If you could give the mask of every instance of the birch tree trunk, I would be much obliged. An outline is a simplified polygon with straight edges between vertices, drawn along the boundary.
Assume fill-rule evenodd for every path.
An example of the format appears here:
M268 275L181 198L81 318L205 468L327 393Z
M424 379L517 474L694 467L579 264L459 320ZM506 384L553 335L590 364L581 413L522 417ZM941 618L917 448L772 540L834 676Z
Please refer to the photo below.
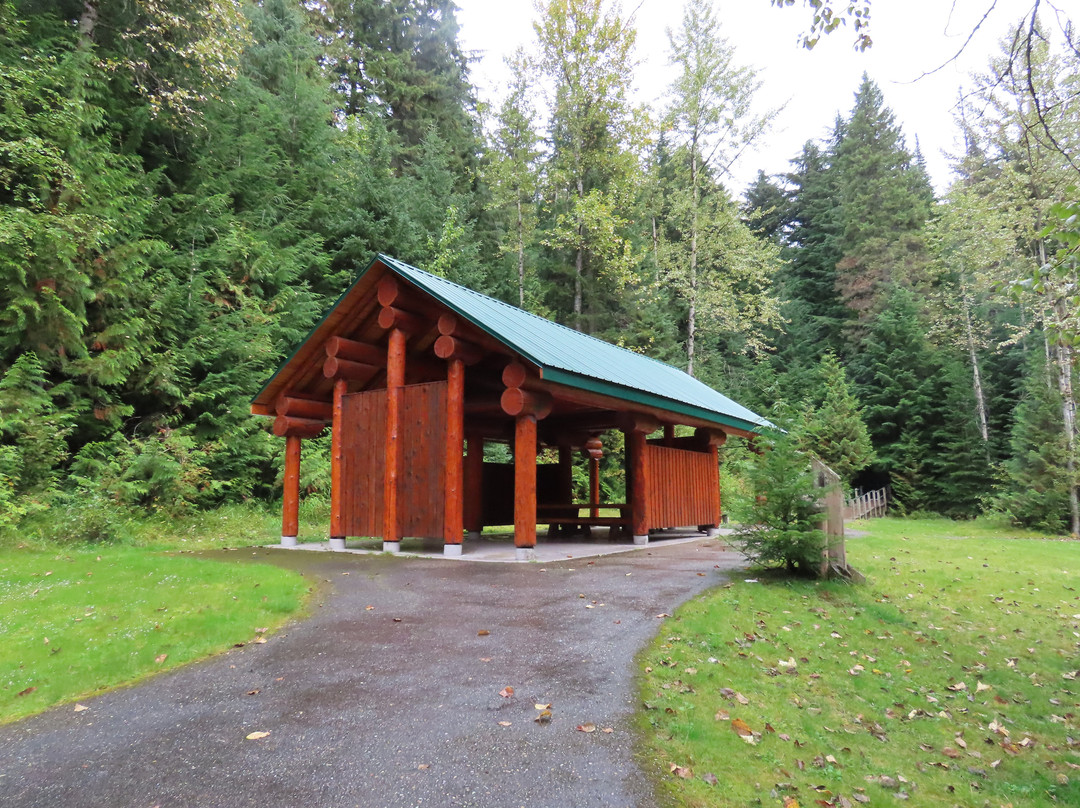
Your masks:
M989 442L987 410L970 314L970 300L966 290L963 295L963 309L968 350L973 376L973 389L975 397L981 437L989 458Z

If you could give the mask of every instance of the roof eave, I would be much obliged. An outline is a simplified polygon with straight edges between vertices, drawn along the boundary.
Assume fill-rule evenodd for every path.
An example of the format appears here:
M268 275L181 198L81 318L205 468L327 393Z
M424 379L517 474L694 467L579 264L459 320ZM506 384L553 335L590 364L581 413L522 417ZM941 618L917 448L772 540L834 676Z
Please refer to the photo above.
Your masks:
M753 434L759 434L775 426L767 421L757 423L719 413L711 410L609 382L568 372L556 368L544 367L543 372L543 380L589 392L610 396L614 398L703 420L722 427L726 426Z

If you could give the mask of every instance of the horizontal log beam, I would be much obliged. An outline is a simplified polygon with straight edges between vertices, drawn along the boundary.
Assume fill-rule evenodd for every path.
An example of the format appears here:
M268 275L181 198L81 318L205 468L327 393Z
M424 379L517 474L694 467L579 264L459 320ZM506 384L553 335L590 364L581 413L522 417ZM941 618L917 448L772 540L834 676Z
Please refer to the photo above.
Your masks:
M327 356L357 362L375 367L385 367L387 358L386 349L375 345L359 342L336 336L330 338L327 342L325 348Z
M279 416L274 420L273 433L279 437L315 438L326 428L326 423L322 420L284 416Z
M506 365L502 374L502 381L507 388L518 388L522 387L529 377L528 371L524 364L515 360Z
M620 428L628 432L638 432L647 435L652 433L660 429L662 425L658 419L648 414L634 413L622 413L620 416Z
M379 326L385 330L397 329L410 336L414 336L424 333L430 329L431 324L422 317L392 306L385 306L381 309L378 319Z
M323 373L326 378L341 379L352 381L367 381L379 370L377 366L329 356L323 363Z
M440 334L444 336L460 336L463 332L463 325L461 320L455 315L449 313L445 313L439 316L437 325Z
M514 387L506 390L501 397L501 405L504 412L511 416L532 415L538 420L542 419L550 413L552 406L551 396L541 392L533 392Z
M723 446L726 442L728 436L725 430L699 427L695 431L695 437L703 442L705 446L714 447Z
M399 301L402 292L401 286L394 277L388 275L379 280L377 287L377 298L381 306L388 307Z
M446 360L459 359L466 365L473 365L482 359L486 352L480 347L453 336L443 335L438 338L434 345L434 353L441 359Z
M280 416L290 416L323 420L329 420L332 416L332 403L328 401L322 401L283 395L279 397L276 403L276 413Z

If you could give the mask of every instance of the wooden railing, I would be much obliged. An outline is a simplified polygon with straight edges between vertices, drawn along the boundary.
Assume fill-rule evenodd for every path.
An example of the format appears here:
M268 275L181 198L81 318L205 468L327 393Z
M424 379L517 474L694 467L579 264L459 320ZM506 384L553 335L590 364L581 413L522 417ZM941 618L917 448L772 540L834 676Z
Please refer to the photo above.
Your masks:
M849 499L845 498L844 507L844 520L851 520L882 517L886 515L887 507L887 489L883 488L872 491L866 492Z

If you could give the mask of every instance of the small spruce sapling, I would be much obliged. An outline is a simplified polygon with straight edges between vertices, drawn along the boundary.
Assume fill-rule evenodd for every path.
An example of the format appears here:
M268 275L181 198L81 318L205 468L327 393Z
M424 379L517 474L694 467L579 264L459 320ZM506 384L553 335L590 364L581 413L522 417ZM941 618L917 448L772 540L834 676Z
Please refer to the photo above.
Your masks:
M734 534L739 550L752 563L768 566L783 565L789 570L807 574L815 574L820 565L826 538L820 527L821 516L817 502L821 492L815 489L809 457L798 450L798 436L787 432L760 436L755 442L761 451L749 469L749 484L755 496L746 523Z

